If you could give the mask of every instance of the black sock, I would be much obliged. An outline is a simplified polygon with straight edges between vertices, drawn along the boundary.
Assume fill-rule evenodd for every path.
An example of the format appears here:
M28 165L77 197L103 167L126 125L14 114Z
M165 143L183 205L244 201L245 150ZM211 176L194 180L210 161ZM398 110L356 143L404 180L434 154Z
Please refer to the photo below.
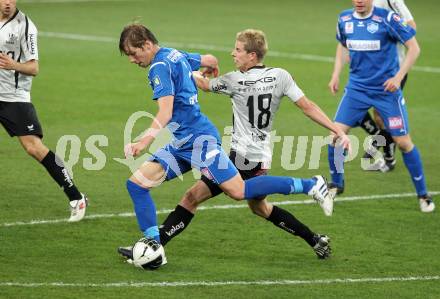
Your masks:
M316 244L316 240L314 240L314 233L306 226L297 219L289 212L276 206L273 206L273 210L267 220L271 222L276 226L292 234L300 237L306 241L312 248Z
M183 207L179 205L177 205L174 211L169 214L159 229L161 244L164 246L173 238L182 232L189 224L194 216L195 215Z
M385 160L391 161L394 160L395 156L396 143L394 141L391 135L388 131L384 130L381 130L379 134L383 136L384 136L385 140L386 140L386 144L384 147L384 156Z
M365 116L360 123L361 128L363 128L369 135L373 135L378 134L379 131L380 133L380 129L375 122L371 116L369 112L368 111L365 115Z
M44 166L51 176L63 190L69 199L70 201L77 200L81 199L82 197L81 193L78 190L74 184L67 170L64 166L62 161L50 150L40 163Z

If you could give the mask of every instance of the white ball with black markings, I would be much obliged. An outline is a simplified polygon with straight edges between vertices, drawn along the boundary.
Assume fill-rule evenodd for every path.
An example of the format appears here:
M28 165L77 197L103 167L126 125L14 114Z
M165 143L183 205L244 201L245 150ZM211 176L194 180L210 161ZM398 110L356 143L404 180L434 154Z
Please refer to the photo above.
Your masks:
M151 269L153 270L159 268L162 264L163 260L165 257L164 249L162 245L153 239L146 238L142 238L134 244L132 249L133 257L133 264L137 267L145 269Z

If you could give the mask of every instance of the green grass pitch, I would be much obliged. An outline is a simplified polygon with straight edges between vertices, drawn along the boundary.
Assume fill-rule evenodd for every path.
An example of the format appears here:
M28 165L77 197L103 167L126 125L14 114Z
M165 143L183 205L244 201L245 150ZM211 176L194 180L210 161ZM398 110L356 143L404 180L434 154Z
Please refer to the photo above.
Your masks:
M231 54L236 32L248 28L257 28L266 31L271 51L265 61L266 65L282 67L290 71L302 89L332 117L340 98L331 96L327 88L333 65L325 57L333 57L336 45L335 28L337 13L351 6L351 1L261 1L176 1L143 1L19 0L17 6L32 19L39 29L40 74L34 79L32 97L45 133L44 141L54 151L61 136L76 135L80 142L79 160L73 167L75 183L91 198L87 219L75 225L63 221L31 225L30 221L66 219L68 215L67 200L43 168L24 153L16 138L9 138L4 129L0 133L0 298L343 298L440 298L440 260L437 254L440 243L438 210L431 214L421 214L415 196L392 198L385 196L415 192L399 154L396 169L388 174L368 173L361 170L359 157L346 165L346 192L342 198L359 196L366 200L336 202L333 217L325 217L318 205L288 204L283 206L316 231L332 236L333 258L324 261L318 260L306 243L274 227L271 223L252 215L248 208L208 209L199 211L189 228L165 247L169 264L157 271L142 271L124 263L115 251L118 246L130 244L140 237L134 217L91 217L132 212L132 204L125 189L125 182L130 174L129 169L113 159L123 157L124 127L129 116L136 111L156 112L146 77L146 71L128 63L127 58L119 54L118 39L122 27L136 18L154 31L162 45L180 45L183 50L214 54L219 58L222 74L233 69ZM439 127L440 63L437 0L406 0L418 25L418 38L422 51L416 67L410 74L405 93L413 139L422 153L428 186L431 191L440 191ZM328 133L304 117L287 99L282 105L273 126L279 136L323 136ZM186 189L195 181L189 172L181 179L166 183L152 191L158 210L173 209ZM209 116L221 131L231 124L231 106L228 97L199 93L202 111ZM287 170L280 166L281 142L275 145L271 174L305 177L320 173L328 175L326 152L322 152L318 170L306 166L296 170ZM86 150L86 140L93 135L105 135L109 144L99 147L107 161L97 171L84 168L84 159L98 160ZM207 202L205 206L240 204L222 195ZM305 200L305 196L271 196L270 201ZM146 120L137 122L134 132L138 133L149 124ZM351 132L362 139L366 136L359 128ZM161 213L157 216L160 223L167 214ZM345 70L342 82L348 77Z

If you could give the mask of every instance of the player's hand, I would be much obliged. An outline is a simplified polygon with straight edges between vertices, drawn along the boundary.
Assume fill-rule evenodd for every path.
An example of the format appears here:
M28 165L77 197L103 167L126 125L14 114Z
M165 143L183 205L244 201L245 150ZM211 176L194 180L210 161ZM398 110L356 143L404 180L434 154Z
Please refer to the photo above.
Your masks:
M339 77L337 76L332 76L332 77L328 85L329 88L331 93L334 95L339 91Z
M207 67L203 69L202 72L201 71L203 77L218 77L219 73L219 68L217 67Z
M338 146L342 146L347 154L351 153L352 148L351 146L351 142L347 135L344 133L342 132L336 135L333 135L333 143Z
M4 53L0 53L0 68L2 69L11 70L15 70L16 68L16 64L17 62L13 60L10 56Z
M124 153L126 158L131 157L135 157L139 155L146 147L147 146L143 143L142 142L138 142L134 143L130 143L124 146Z
M384 91L394 92L398 90L400 88L401 80L395 76L391 78L385 81L385 83L383 84L384 88L385 86Z

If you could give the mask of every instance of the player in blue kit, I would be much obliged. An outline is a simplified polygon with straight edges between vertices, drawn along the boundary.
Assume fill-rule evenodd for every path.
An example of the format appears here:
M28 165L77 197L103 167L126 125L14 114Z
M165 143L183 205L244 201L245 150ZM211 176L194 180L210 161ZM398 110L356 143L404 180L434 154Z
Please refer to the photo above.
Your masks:
M374 107L384 121L385 126L402 152L404 162L410 174L418 196L421 212L432 212L435 208L432 198L428 193L420 153L410 138L405 101L400 87L403 79L415 62L420 52L419 46L415 37L415 30L402 21L396 13L373 6L373 0L352 0L354 9L346 10L339 15L336 36L338 41L333 74L329 86L333 94L339 89L339 76L343 66L344 58L343 54L344 48L348 49L350 57L350 71L349 80L335 116L335 122L346 133L360 121L370 107ZM328 146L328 156L332 181L330 186L331 192L342 193L344 188L343 150ZM407 49L407 55L399 67L397 47L398 42L404 44Z
M137 156L152 143L159 130L166 126L173 132L174 137L172 142L158 151L133 174L127 182L127 188L133 202L138 224L145 237L160 242L159 231L156 219L156 208L148 190L158 185L164 180L170 180L196 167L207 177L217 184L229 196L237 200L254 198L275 193L284 194L305 193L313 197L321 206L327 215L331 215L333 207L333 199L329 194L325 179L321 176L316 176L310 179L302 179L287 177L261 176L244 181L222 148L219 135L213 124L201 113L197 98L197 88L191 72L202 67L217 69L217 60L211 55L202 55L184 52L169 48L160 47L153 33L143 25L133 24L125 27L121 34L119 46L120 51L128 56L129 61L145 68L149 66L148 78L153 91L153 99L157 101L159 109L153 122L139 142L126 145L125 152L127 156ZM343 146L349 147L348 137L329 120L326 126L341 138Z

